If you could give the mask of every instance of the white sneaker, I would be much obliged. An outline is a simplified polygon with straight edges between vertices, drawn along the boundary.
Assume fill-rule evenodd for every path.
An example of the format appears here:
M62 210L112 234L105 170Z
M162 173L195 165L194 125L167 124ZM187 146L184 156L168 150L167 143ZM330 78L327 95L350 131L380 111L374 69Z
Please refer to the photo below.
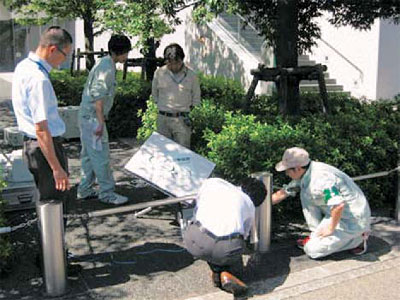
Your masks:
M126 203L128 200L129 199L125 196L120 195L116 193L114 193L109 196L110 197L100 199L99 198L100 202L108 204L120 205Z
M84 194L79 191L77 193L77 199L80 200L86 200L91 199L98 198L98 191L96 190L91 190L89 193L85 194Z

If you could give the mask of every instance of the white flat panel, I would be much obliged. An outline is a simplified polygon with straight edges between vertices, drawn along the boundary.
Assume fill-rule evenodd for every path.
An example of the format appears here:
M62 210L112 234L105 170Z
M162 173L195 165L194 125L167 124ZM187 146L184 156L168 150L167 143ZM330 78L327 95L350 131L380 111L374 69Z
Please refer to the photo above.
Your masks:
M161 190L173 196L180 197L193 194L199 189L204 179L209 177L215 166L216 165L203 157L171 140L158 133L154 132L133 156L125 166L127 170L149 182Z

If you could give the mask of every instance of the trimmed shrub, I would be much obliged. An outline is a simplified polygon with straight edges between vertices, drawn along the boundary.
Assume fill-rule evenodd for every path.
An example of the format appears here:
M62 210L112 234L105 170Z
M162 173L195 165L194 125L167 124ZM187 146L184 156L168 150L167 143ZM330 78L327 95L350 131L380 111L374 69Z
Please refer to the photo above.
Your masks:
M245 102L245 92L243 88L239 82L234 80L218 76L206 76L202 74L199 74L200 85L201 89L201 93L202 99L212 99L216 105L220 106L227 110L232 111L238 110L242 109Z
M393 169L397 166L397 160L400 119L399 113L393 110L393 105L384 103L364 104L358 105L357 102L354 106L350 105L349 112L339 110L333 115L314 114L303 117L289 118L275 117L273 122L262 122L258 120L264 119L273 120L273 115L243 115L239 113L226 113L224 123L221 131L217 133L207 129L205 137L208 151L207 157L217 164L217 172L223 176L233 181L237 181L242 177L254 172L264 170L272 172L274 176L274 184L280 186L290 180L282 174L275 171L274 166L279 161L285 149L294 146L300 146L308 150L312 159L328 163L342 170L352 177ZM393 192L396 186L396 176L388 176L358 182L370 201L372 208L387 207L393 207L397 194Z
M230 105L221 97L225 93L217 88L213 88L215 99L207 91L209 98L203 98L201 105L193 109L190 115L192 120L192 149L216 163L216 174L235 182L251 173L265 170L273 173L275 185L279 186L290 181L285 175L274 170L275 164L279 161L285 149L294 145L306 148L314 160L322 161L337 167L353 177L396 168L399 136L400 114L392 109L399 102L386 102L362 103L345 93L333 93L328 95L331 106L331 115L322 114L320 95L312 94L302 94L302 102L301 115L296 117L283 117L278 114L278 100L276 95L255 97L250 106L251 115L242 114L239 103L231 105L235 110L225 108ZM396 185L396 176L388 176L357 182L366 194L373 208L386 207L393 207L396 195L393 191ZM156 106L152 102L150 110L140 114L147 134L140 136L144 141L155 128ZM288 201L276 210L297 213L298 202ZM212 84L213 80L204 76L201 80L207 80L207 84ZM239 92L236 99L242 99L243 94Z
M7 273L8 269L9 259L11 255L11 245L10 243L7 235L0 235L0 277L6 273ZM0 195L0 227L2 227L6 226L6 220L4 214L4 204L3 200ZM6 185L6 183L3 178L3 171L0 165L0 193L2 190Z
M136 137L137 131L140 127L142 125L141 120L137 115L138 111L146 109L146 100L149 99L151 92L151 83L140 80L140 75L135 73L129 73L125 81L122 80L122 72L117 72L117 89L113 107L110 112L109 116L109 120L107 124L111 137Z
M146 101L147 108L146 110L140 109L137 114L138 118L140 118L142 123L142 127L139 128L137 132L137 140L141 142L143 142L148 138L149 138L154 131L156 131L157 127L156 125L157 117L158 112L157 107L152 98L151 96L150 99Z

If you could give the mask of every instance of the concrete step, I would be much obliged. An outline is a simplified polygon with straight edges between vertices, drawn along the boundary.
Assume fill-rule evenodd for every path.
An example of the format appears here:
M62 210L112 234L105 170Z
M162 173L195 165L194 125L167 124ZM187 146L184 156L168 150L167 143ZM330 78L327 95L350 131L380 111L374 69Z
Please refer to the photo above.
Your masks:
M312 60L310 60L298 59L298 66L311 66L316 65L316 61Z
M310 60L309 55L307 55L301 54L303 55L299 55L298 59L301 60L309 60L309 58Z
M318 85L318 81L316 80L302 80L300 83L300 85ZM336 85L336 79L330 79L325 78L325 84L328 85Z
M317 84L300 84L300 91L305 92L319 92L319 88ZM335 91L343 91L343 87L342 85L328 84L326 86L328 92Z

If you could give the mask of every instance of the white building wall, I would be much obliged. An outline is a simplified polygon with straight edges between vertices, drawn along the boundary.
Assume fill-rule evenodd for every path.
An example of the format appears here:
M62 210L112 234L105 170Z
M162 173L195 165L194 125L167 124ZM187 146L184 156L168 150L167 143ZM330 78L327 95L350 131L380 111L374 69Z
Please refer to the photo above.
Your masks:
M380 23L379 46L378 53L378 60L377 81L376 85L377 89L376 99L391 99L395 96L400 93L400 26L386 20L382 20Z
M2 2L0 2L0 21L3 20L9 20L11 18L11 14L4 6Z
M310 57L318 63L324 64L328 66L327 72L330 74L330 78L336 79L339 84L343 85L345 91L349 91L355 97L363 97L373 100L377 99L377 81L378 61L379 45L380 21L378 20L372 25L371 30L367 31L356 30L349 26L336 28L329 23L325 17L321 17L319 21L321 32L321 38L316 47L313 48Z
M253 77L250 73L252 69L256 69L262 61L251 53L237 41L237 39L233 36L216 20L206 25L200 26L194 23L190 18L186 18L186 31L185 35L187 51L190 55L187 59L189 63L194 69L202 72L207 75L220 76L238 81L247 91L252 81ZM254 93L259 94L266 94L271 92L274 85L260 80ZM272 54L270 54L270 61L272 61ZM267 52L263 53L267 56Z

